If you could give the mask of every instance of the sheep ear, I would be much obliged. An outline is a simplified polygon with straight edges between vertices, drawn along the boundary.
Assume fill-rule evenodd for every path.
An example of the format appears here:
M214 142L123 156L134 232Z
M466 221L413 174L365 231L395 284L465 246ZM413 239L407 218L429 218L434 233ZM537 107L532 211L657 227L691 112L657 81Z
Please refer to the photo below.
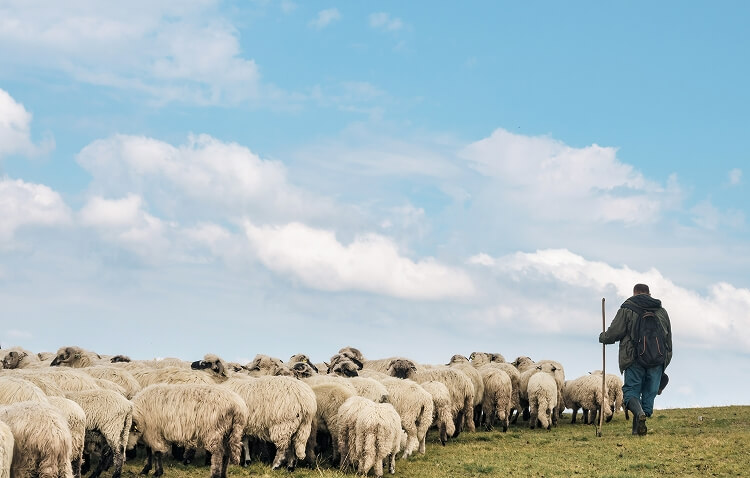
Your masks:
M557 370L557 368L553 366L552 369L553 372Z
M542 370L542 366L540 365L535 368L538 370Z

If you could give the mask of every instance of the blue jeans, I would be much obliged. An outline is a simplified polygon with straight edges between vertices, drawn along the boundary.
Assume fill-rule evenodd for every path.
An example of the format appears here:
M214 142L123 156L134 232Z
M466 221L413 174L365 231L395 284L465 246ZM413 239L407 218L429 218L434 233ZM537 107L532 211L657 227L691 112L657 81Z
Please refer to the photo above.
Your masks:
M626 369L624 374L623 397L624 404L627 405L628 401L633 397L637 398L641 403L644 412L649 418L652 414L654 401L657 394L664 368L663 366L658 366L650 368L645 368L635 362Z

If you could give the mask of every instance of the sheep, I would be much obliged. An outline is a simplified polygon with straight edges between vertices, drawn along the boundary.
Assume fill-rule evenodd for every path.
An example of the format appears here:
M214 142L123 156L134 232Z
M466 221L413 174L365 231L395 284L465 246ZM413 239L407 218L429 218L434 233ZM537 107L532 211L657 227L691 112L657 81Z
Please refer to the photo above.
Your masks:
M249 363L245 366L251 376L256 377L265 376L269 375L274 376L278 374L280 370L287 368L283 361L280 359L261 354L257 354L252 362Z
M350 359L342 356L342 358L337 358L334 355L334 360L332 360L327 370L328 374L333 374L345 377L353 377L358 376L360 370L363 368Z
M311 377L318 374L317 370L310 365L304 362L297 362L292 365L291 370L293 374L296 378L301 379Z
M432 396L414 381L406 379L387 378L380 380L388 391L389 401L400 415L401 427L407 432L407 443L402 458L408 458L414 451L419 450L420 454L425 454L426 436L428 429L432 424L434 409Z
M112 477L116 478L120 476L124 460L124 455L133 419L133 403L117 392L111 390L99 389L95 390L71 391L66 393L65 397L77 403L84 410L86 423L86 432L98 432L103 438L106 444L97 468L91 476L98 477L104 469L109 459L109 454L112 453L112 461L114 468Z
M469 357L472 365L477 368L489 363L505 363L506 361L503 355L498 353L472 352Z
M618 411L623 408L623 382L619 375L607 373L606 376L606 383L605 385L609 393L609 402L612 407L612 411L613 415ZM601 377L602 371L600 370L596 370L590 373ZM628 409L625 407L625 418L628 419ZM608 421L612 420L610 416L607 420ZM596 414L593 419L596 420Z
M452 412L450 392L446 386L442 382L431 380L420 384L424 390L428 392L432 397L433 401L433 419L432 423L437 426L441 444L445 447L447 438L455 433L455 425Z
M542 428L551 429L553 416L557 413L557 385L553 376L549 373L541 372L531 376L528 383L528 395L530 410L529 428L534 429L538 421Z
M501 370L507 373L511 381L512 386L511 405L511 412L512 418L510 423L516 423L519 414L521 409L519 393L520 387L520 374L517 368L510 363L498 362L491 362L481 366L478 370L481 372L483 368L498 370ZM514 410L516 414L512 414Z
M35 383L52 382L55 388L64 391L75 391L97 389L101 387L93 377L81 371L63 367L63 368L49 369L40 370L36 369L32 370L24 369L16 372L21 377ZM38 385L42 388L42 385Z
M352 397L342 404L339 410L339 419L342 437L340 447L340 452L342 457L341 470L345 469L349 462L357 462L357 472L366 475L373 467L376 477L383 478L383 460L389 457L389 470L391 474L395 473L395 457L401 450L406 440L406 434L401 428L399 416L392 404L377 404L362 397Z
M125 393L126 398L131 399L142 387L133 375L133 374L128 371L121 368L110 366L95 366L81 369L83 372L95 378L109 380L107 381L113 382L123 388Z
M557 400L558 404L564 404L563 393L563 389L565 380L565 376L564 369L561 363L553 360L541 360L535 363L537 366L545 364L551 364L554 368L553 376L555 379L558 389L558 395ZM563 407L559 407L558 414L557 416L553 417L554 422L556 425L558 417L562 416Z
M348 387L341 383L323 381L310 385L316 397L317 407L312 431L308 440L306 455L308 462L314 462L316 445L318 444L317 433L326 432L330 434L333 453L333 459L336 460L339 449L339 431L338 414L339 408L347 399L357 395Z
M292 377L275 376L232 378L221 384L240 395L247 405L249 412L244 431L245 435L253 436L265 441L271 441L276 447L277 451L271 469L278 469L285 459L289 470L293 470L297 459L305 459L306 448L317 406L314 391L305 383ZM249 463L249 455L246 454L244 464ZM249 443L246 451L249 452Z
M132 361L130 357L125 355L118 354L110 358L110 363L128 363Z
M346 379L346 380L353 385L357 392L357 395L367 398L377 403L387 403L390 399L388 390L382 383L375 379L366 377L360 377L359 376Z
M72 468L72 472L75 478L80 478L82 473L83 458L86 430L86 415L83 409L75 402L67 398L54 396L56 397L47 397L49 403L58 409L67 422L71 435L72 454L70 459Z
M295 354L290 357L289 361L285 363L286 367L290 369L297 363L305 363L309 365L317 374L319 371L318 367L314 364L308 356L304 354Z
M206 354L203 360L195 361L191 363L191 369L196 370L203 370L209 372L209 376L217 383L221 383L229 378L230 371L225 361L219 357L213 354Z
M148 474L156 457L155 477L163 474L162 456L169 448L170 442L190 448L203 447L211 454L211 478L225 478L228 462L238 463L241 453L242 437L248 415L248 409L241 397L225 387L214 385L192 384L155 384L142 389L133 399L133 428L134 439L142 438L147 447L147 461L140 474Z
M534 363L533 366L528 367L520 374L519 383L519 397L520 405L523 411L523 420L529 420L530 415L528 391L528 383L531 377L537 373L541 372L545 372L551 375L555 372L556 367L550 363L538 364Z
M2 363L0 368L5 369L20 369L33 367L41 365L41 362L37 356L30 351L17 347L11 347L13 348L1 350L0 353L5 352L2 355Z
M11 466L13 457L14 439L10 427L2 421L0 421L0 478L11 478L10 471L11 473Z
M503 432L507 431L509 425L509 421L512 404L512 393L513 391L512 382L509 376L505 371L490 367L485 366L477 369L485 383L485 392L481 406L482 408L482 422L487 430L492 429L492 424L496 417L502 424Z
M210 385L215 384L214 378L203 372L179 367L165 367L163 368L143 368L131 370L133 377L138 381L140 386L144 388L150 385L162 383L169 384L184 384L188 383Z
M534 367L535 363L531 358L524 356L519 356L511 363L522 373L527 370Z
M475 426L479 425L481 418L485 390L483 377L477 371L475 367L470 364L469 359L462 355L456 354L451 357L448 366L456 368L466 374L471 380L474 387L474 404L473 418Z
M36 354L38 358L41 362L50 362L55 358L56 354L52 352L48 352L44 351Z
M6 376L4 375L0 377L0 405L6 405L26 401L47 402L47 398L44 392L37 386L31 382L16 376Z
M605 399L602 401L602 381L600 375L585 375L572 380L565 382L563 395L565 405L573 410L571 423L576 423L576 416L579 408L583 408L583 419L585 424L594 423L593 416L589 417L589 412L595 413L603 404L605 418L611 419L612 411L609 404L608 396L608 392L605 390Z
M47 376L26 373L22 373L20 369L14 371L13 375L9 374L5 376L11 376L23 379L39 387L46 396L63 396L64 392L56 383L54 380Z
M102 363L101 357L96 353L88 351L76 346L69 346L67 347L61 347L58 351L55 358L50 365L53 366L66 366L76 368L88 367L93 365Z
M356 363L362 364L365 362L365 358L360 350L353 347L348 346L339 350L338 354L342 355L348 358Z
M14 440L14 449L11 467L11 476L16 477L61 478L69 478L73 476L71 464L72 442L71 433L65 420L57 409L52 405L46 402L24 401L0 407L0 421L5 422L12 432Z
M433 368L418 368L415 363L407 359L393 359L388 368L388 374L398 378L407 378L419 383L431 380L436 380L445 384L451 395L451 402L455 425L454 438L463 431L465 425L470 432L476 431L473 420L474 386L466 374L454 368L444 366Z

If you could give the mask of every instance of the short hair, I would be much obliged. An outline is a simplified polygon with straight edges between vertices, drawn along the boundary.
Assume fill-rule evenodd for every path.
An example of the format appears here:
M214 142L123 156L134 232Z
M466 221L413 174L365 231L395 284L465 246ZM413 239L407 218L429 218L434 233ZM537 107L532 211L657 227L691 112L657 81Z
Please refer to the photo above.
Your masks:
M650 294L649 287L648 285L639 283L634 286L633 291L634 294Z

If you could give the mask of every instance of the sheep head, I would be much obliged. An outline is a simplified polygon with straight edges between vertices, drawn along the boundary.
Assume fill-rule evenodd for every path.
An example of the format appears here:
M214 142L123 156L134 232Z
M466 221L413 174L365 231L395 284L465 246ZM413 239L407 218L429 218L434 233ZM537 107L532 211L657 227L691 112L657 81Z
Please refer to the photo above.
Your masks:
M13 350L13 351L8 352L2 361L2 366L0 368L7 369L17 369L22 359L27 356L27 352L17 351Z
M252 362L248 363L245 367L249 372L251 376L275 375L280 368L284 367L284 363L280 359L261 354L258 354Z
M410 378L413 374L417 372L417 368L415 363L410 360L406 359L395 359L390 362L387 370L387 374L395 377L405 379Z
M465 356L458 354L454 354L451 358L448 364L446 365L451 365L459 363L469 363L469 358L468 360Z
M63 347L59 349L54 359L50 365L53 366L65 365L66 366L73 367L77 366L76 363L80 360L84 353L84 352L81 348L73 346L68 347Z
M359 364L360 369L362 368L361 364L365 361L364 357L362 353L359 349L349 346L340 349L338 353L343 355L355 362L353 363Z
M292 365L291 370L295 377L299 379L310 377L317 373L317 369L315 369L306 362L297 362Z
M228 368L225 362L219 357L213 354L206 354L203 360L191 362L191 369L200 370L209 370L221 378L228 378Z
M288 363L292 364L301 363L305 363L314 369L316 373L319 372L317 368L308 356L304 354L296 354L291 356Z
M338 361L335 365L330 366L327 373L334 373L334 374L346 377L353 377L358 376L358 370L360 369L354 361L347 359L343 359Z
M127 363L131 362L131 358L125 355L116 355L110 359L111 364L112 363Z

